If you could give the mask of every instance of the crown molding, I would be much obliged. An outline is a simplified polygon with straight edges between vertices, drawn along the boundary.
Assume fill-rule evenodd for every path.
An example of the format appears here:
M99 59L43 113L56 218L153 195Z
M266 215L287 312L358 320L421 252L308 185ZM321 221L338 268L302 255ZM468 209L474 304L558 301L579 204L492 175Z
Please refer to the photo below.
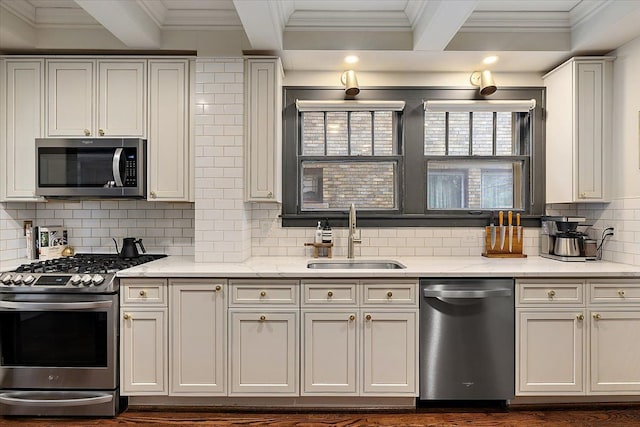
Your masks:
M162 27L166 19L167 9L161 1L153 0L137 0L141 8L148 14L158 27Z
M466 30L484 28L502 29L506 28L523 29L553 29L554 31L565 28L570 29L571 25L568 12L557 12L553 11L539 12L523 12L501 11L474 11L461 29Z
M405 31L411 29L411 24L407 16L404 11L313 11L299 10L293 12L290 17L287 24L286 30L294 30L312 27L316 30L321 29L365 29Z
M5 9L26 22L32 26L36 26L36 8L29 3L25 0L15 0L10 2L4 1L0 1L0 9L4 8Z

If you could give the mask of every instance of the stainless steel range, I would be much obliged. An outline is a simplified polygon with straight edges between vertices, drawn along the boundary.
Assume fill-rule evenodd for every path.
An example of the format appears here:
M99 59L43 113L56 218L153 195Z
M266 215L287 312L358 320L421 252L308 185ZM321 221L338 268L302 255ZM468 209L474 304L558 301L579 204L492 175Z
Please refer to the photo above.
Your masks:
M143 255L137 258L125 259L113 254L79 254L75 256L22 265L13 271L0 274L0 415L57 415L114 416L123 409L119 393L118 356L119 307L117 271L161 258L166 255Z

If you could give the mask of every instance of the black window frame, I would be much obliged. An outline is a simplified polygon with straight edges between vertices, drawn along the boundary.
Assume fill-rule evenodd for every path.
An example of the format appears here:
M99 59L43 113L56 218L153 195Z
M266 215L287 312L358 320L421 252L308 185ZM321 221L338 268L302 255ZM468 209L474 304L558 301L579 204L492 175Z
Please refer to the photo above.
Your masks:
M540 226L540 217L544 214L545 174L545 144L544 121L545 87L513 87L501 88L489 98L480 96L477 89L449 87L374 87L362 88L357 100L384 100L405 101L405 108L400 116L402 129L399 149L403 160L399 165L398 212L366 210L358 211L358 227L442 227L463 226L474 227L487 225L491 214L489 210L470 211L462 213L427 212L426 163L424 152L424 100L535 100L536 106L530 113L531 151L525 175L527 188L526 208L522 215L522 224L526 226ZM314 227L320 218L328 218L333 226L347 226L348 211L301 211L298 202L301 179L299 171L300 163L298 156L300 129L299 113L296 107L296 100L345 100L344 89L332 87L283 87L283 184L282 227ZM324 160L331 160L329 155Z

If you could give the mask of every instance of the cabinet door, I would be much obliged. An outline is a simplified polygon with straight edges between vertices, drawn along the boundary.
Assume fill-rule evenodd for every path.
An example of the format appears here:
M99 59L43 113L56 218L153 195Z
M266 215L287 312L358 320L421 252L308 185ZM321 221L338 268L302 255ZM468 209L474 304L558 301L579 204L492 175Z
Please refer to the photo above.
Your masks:
M149 199L159 201L188 201L189 195L188 186L190 178L188 116L188 61L166 61L154 60L149 62L149 128L147 149L148 153L148 193Z
M268 311L244 312L232 310L230 314L230 371L231 390L229 394L238 396L275 395L283 395L294 396L298 394L297 380L298 376L298 317L297 312L273 312Z
M595 309L590 312L591 318L591 339L590 343L591 371L590 391L594 394L599 394L605 392L623 394L640 394L640 313L637 309L626 311L602 310Z
M0 199L22 201L36 199L35 192L35 138L42 137L43 121L43 97L44 69L42 60L14 61L7 60L3 68L2 81L4 88L0 93L4 93L6 98L2 102L4 109L0 109L0 129L1 166Z
M550 311L518 311L516 366L517 377L516 382L517 395L584 394L583 379L584 375L583 366L584 353L583 348L585 336L584 321L584 312L581 308L574 310Z
M245 77L246 81L245 90L246 113L245 138L245 195L247 201L281 202L281 158L282 154L281 107L281 84L282 72L279 58L248 58L245 64Z
M417 311L404 312L362 311L361 320L363 324L363 334L361 352L362 368L362 393L371 395L400 396L413 396L417 394Z
M603 199L603 161L604 157L603 146L605 140L604 131L604 118L605 114L603 101L604 97L603 90L603 63L595 62L582 63L576 62L575 83L576 98L575 115L577 170L576 184L577 200L592 199Z
M357 310L350 311L330 312L304 312L303 316L302 381L302 395L340 395L349 394L356 395L358 391L357 383L358 379L357 370Z
M97 136L114 137L144 137L146 121L146 63L143 59L138 61L112 62L98 61L98 125Z
M226 305L224 290L226 286L223 282L175 280L170 282L171 366L170 394L210 395L225 394L226 356Z
M94 91L94 61L81 61L68 60L64 61L47 61L48 88L47 92L48 96L47 107L47 136L52 137L71 137L94 136L93 132L95 96Z
M121 342L120 346L121 360L121 395L167 395L167 350L166 340L167 332L167 309L155 309L151 311L145 311L137 309L121 309Z

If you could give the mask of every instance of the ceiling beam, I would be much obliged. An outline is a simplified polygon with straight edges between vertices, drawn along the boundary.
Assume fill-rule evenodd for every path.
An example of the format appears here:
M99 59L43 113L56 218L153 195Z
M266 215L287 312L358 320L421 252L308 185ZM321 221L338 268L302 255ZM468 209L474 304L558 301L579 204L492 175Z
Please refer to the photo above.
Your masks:
M286 22L293 9L293 4L289 1L281 1L275 2L260 0L233 0L236 11L242 23L245 32L253 50L283 50L283 35Z
M160 29L153 19L136 1L124 0L111 1L75 0L75 2L95 19L117 38L129 48L148 49L159 49L161 46L161 34Z
M420 4L419 9L405 11L410 17L412 23L413 33L413 49L419 51L443 51L451 40L456 34L474 10L478 1L476 0L429 0L423 3L413 2L409 2L409 5L416 4Z
M591 50L612 50L639 36L640 36L640 1L611 1L605 3L599 8L594 10L586 17L575 24L572 29L572 51Z

